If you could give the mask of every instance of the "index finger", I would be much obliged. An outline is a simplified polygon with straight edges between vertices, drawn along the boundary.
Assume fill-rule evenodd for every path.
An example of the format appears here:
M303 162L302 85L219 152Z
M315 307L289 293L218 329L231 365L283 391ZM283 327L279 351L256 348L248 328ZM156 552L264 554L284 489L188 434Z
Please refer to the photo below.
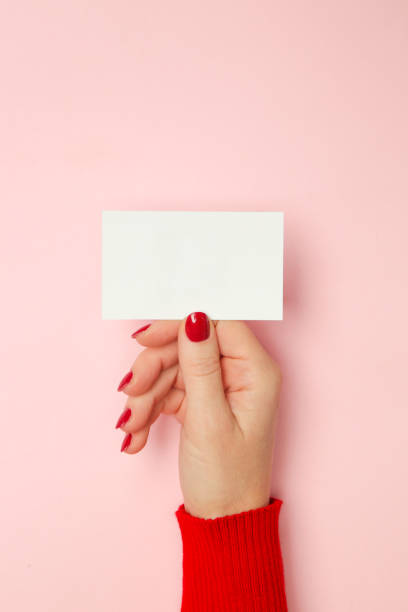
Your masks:
M148 347L158 347L167 344L176 340L178 336L178 331L181 320L158 320L143 326L131 335L134 338L143 346Z

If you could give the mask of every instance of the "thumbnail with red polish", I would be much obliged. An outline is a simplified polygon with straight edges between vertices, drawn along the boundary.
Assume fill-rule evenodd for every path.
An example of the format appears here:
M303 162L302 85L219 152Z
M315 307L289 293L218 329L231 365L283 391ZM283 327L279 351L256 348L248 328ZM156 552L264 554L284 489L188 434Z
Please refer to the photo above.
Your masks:
M131 337L134 338L140 333L144 331L149 328L151 324L146 324L138 329L133 333Z
M129 446L131 442L132 438L132 434L128 433L125 437L122 443L121 450L121 452L124 452Z
M133 376L133 372L131 371L129 371L123 378L119 384L117 390L120 391L130 382Z
M131 415L131 409L128 408L124 410L120 416L116 424L116 428L119 428L126 423L129 419Z
M210 327L208 318L206 314L202 312L193 312L188 316L186 320L185 327L186 334L189 339L194 342L202 341L208 338L210 334Z

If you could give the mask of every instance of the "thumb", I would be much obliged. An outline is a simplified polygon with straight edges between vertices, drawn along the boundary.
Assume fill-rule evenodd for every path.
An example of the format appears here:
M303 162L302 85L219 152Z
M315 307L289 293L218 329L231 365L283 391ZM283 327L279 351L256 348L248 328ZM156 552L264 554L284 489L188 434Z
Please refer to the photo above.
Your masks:
M187 396L189 412L204 412L207 416L211 413L219 414L221 405L226 403L223 385L220 358L220 352L215 327L212 321L203 312L193 312L183 320L179 328L178 339L179 361Z

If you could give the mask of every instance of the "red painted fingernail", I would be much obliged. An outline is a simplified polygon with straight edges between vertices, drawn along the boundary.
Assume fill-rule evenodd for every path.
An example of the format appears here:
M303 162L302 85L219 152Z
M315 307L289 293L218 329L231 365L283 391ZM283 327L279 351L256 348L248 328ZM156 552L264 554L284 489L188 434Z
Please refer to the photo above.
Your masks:
M202 341L208 338L210 334L210 327L208 318L206 314L202 312L193 312L187 317L185 325L185 330L188 337L191 341L197 342Z
M121 452L124 452L129 446L131 442L132 438L132 434L130 433L128 433L125 437L122 443L121 450Z
M120 383L117 389L117 391L120 391L129 383L133 376L133 372L131 371L129 371L123 378Z
M149 328L151 324L146 324L138 329L133 333L131 337L134 338L140 333L144 331Z
M131 415L131 410L128 408L124 410L120 416L116 424L116 429L119 428L128 421Z

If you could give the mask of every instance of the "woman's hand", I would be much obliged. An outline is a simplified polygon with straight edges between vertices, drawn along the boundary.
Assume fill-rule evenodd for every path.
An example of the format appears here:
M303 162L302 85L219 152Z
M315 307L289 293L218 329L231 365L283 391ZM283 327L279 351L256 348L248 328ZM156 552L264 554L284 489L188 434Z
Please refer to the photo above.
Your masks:
M279 368L246 325L240 321L211 321L202 313L193 313L182 321L158 321L133 335L146 348L138 357L118 389L128 394L126 405L117 426L128 433L121 448L128 453L136 453L142 449L147 440L150 427L162 412L174 415L182 425L179 452L180 479L186 512L201 518L215 518L265 506L269 504L272 455L281 376Z

